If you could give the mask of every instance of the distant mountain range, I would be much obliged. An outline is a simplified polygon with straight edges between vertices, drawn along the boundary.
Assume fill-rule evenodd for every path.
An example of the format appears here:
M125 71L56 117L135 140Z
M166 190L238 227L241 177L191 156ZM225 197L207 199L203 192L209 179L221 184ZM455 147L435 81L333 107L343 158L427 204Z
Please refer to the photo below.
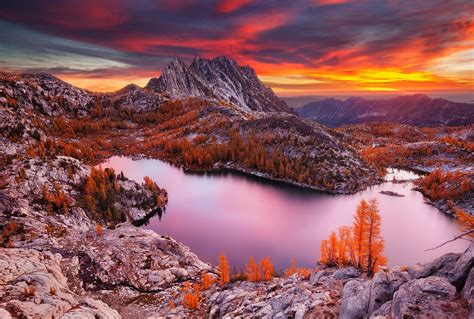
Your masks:
M235 60L225 57L219 57L212 59L207 59L196 57L189 66L177 58L172 61L164 70L159 78L152 78L145 87L159 93L166 93L175 98L202 97L225 101L237 105L246 111L285 112L293 112L283 100L279 99L269 87L264 86L257 76L254 70L249 66L240 66Z
M370 100L357 97L353 97L343 100L331 98L309 103L298 109L295 110L300 116L309 118L321 124L333 127L354 124L374 122L390 122L418 126L452 126L469 125L474 123L474 104L454 102L444 99L439 98L433 99L421 94L416 94L387 99L375 100Z

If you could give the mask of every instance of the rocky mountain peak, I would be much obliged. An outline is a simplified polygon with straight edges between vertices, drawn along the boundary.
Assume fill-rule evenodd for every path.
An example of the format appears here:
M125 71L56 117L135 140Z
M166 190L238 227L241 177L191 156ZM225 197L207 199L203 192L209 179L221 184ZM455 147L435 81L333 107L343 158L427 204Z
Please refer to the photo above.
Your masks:
M226 57L218 57L211 59L196 57L189 66L177 58L172 61L163 71L160 77L151 79L146 87L155 91L164 92L175 98L196 97L202 97L225 101L240 107L247 111L282 112L292 112L286 103L278 98L271 89L263 85L252 68L248 66L241 66L233 59Z

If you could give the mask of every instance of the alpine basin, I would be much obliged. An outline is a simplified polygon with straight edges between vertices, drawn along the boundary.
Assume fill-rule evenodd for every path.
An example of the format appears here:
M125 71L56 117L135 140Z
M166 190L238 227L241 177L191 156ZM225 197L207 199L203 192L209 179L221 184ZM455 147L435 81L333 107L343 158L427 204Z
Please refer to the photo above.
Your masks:
M163 235L168 235L190 247L202 260L217 264L218 254L224 253L233 267L242 268L251 255L258 260L269 255L277 270L287 268L294 257L299 268L313 266L319 257L319 244L341 225L351 225L356 207L360 200L374 198L378 199L382 222L382 234L385 240L385 252L390 265L406 265L428 261L447 252L459 252L468 247L468 241L458 240L433 251L425 251L458 234L458 229L454 220L431 205L426 204L421 193L412 190L412 182L387 182L350 195L331 195L247 175L227 172L221 173L191 174L160 160L150 159L133 160L126 157L113 157L101 166L114 168L117 173L121 171L129 178L142 182L144 176L149 176L168 191L169 201L163 218L152 218L145 227ZM416 174L406 171L392 170L387 179L391 181L395 175L397 180L416 178ZM405 196L398 197L381 194L380 191L392 191Z

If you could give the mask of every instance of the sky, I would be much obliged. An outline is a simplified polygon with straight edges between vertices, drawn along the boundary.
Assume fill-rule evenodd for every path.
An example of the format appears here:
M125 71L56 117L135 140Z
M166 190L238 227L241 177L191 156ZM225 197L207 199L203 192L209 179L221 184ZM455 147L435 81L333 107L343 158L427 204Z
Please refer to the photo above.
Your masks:
M159 76L163 68L176 56L189 63L196 56L211 58L224 55L234 58L242 65L250 65L255 69L260 79L280 96L389 94L430 93L437 95L469 95L473 100L474 76L474 2L430 0L416 1L377 0L371 1L330 0L278 1L225 0L219 1L173 0L0 0L0 69L9 72L47 72L75 85L95 91L114 91L130 83L144 86L150 78Z

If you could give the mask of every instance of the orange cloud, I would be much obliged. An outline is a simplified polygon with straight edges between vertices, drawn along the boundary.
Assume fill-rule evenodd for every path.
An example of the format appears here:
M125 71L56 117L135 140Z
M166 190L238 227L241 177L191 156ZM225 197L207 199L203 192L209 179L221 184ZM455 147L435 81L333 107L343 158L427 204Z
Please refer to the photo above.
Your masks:
M339 4L348 3L352 1L350 0L313 0L313 4L314 3L318 5L328 5Z

